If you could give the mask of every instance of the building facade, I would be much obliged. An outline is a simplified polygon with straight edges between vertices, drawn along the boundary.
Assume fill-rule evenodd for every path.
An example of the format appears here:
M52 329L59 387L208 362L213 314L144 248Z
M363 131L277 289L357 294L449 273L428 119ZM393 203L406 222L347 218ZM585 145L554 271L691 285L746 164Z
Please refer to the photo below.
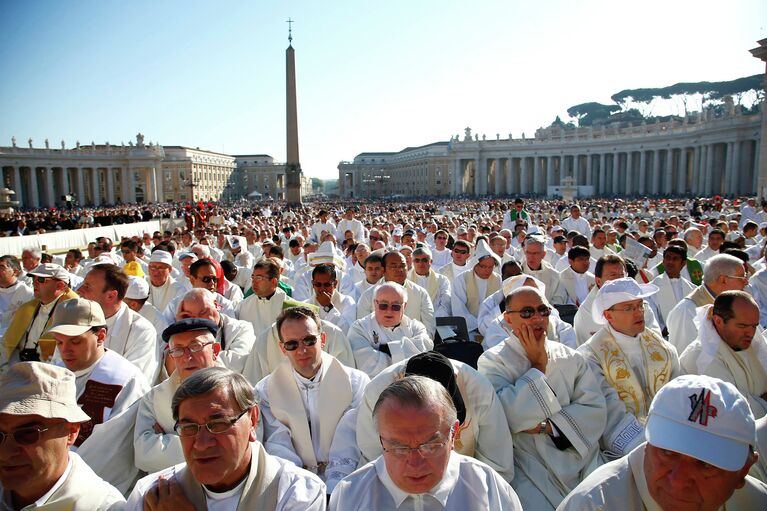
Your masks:
M196 201L200 200L209 201L229 200L240 195L234 179L235 157L228 155L199 149L180 146L164 146L165 157L163 163L163 191L162 200L171 202Z
M741 115L733 108L720 117L692 117L625 128L611 127L566 129L555 127L537 130L535 138L513 138L489 140L472 134L470 128L466 128L463 138L456 136L447 143L431 144L445 151L441 156L430 155L424 159L435 164L431 167L424 163L403 168L403 164L413 152L423 148L409 148L397 153L362 153L352 162L343 162L338 166L341 197L372 197L378 194L411 196L416 195L486 196L491 195L562 195L562 188L566 186L579 196L689 195L708 196L716 194L731 196L756 193L759 176L759 160L762 114ZM437 185L432 173L447 161L447 172ZM395 167L412 176L394 180ZM420 183L429 184L424 194Z
M361 153L351 162L341 162L338 167L339 173L339 193L342 198L377 198L395 195L420 197L446 195L450 194L450 162L448 142L438 142L418 147L409 147L399 152Z

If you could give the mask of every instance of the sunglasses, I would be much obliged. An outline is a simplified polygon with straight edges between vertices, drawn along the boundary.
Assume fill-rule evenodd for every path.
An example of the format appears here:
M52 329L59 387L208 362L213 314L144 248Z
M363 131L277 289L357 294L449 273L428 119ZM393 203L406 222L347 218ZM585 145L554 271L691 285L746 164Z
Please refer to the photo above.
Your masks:
M337 284L334 280L331 282L322 283L318 282L312 282L313 287L323 289L330 289Z
M51 277L35 276L35 279L38 283L43 284L47 282L50 278Z
M202 282L207 284L213 282L213 283L217 283L218 279L216 276L204 276L199 279L199 280L203 281Z
M459 250L453 249L453 251L451 251L455 254L462 255L470 254L468 250Z
M524 307L519 310L508 310L504 312L507 314L514 313L518 313L522 319L529 319L536 315L536 313L542 317L547 317L551 315L552 309L545 305L541 305L536 308L530 307Z
M395 312L399 312L402 308L403 306L402 304L394 303L390 304L386 303L377 303L378 309L381 311L386 311L390 309Z
M51 428L43 428L39 426L29 427L21 428L9 433L0 432L0 445L4 444L8 437L13 437L14 441L19 445L27 445L25 446L36 444L40 439L42 433L49 430Z
M282 345L286 351L294 351L299 348L299 343L306 347L314 346L318 341L319 337L314 335L310 335L300 340L293 340L281 342Z

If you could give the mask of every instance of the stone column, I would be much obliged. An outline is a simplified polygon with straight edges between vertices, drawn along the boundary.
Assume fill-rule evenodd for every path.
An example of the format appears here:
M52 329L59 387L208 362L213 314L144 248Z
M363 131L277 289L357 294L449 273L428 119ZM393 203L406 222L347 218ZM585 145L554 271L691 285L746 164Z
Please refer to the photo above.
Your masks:
M602 195L606 193L605 189L606 171L605 165L606 163L606 153L602 152L600 155L599 163L598 186L595 190L596 194Z
M760 182L760 157L764 160L767 160L767 156L763 155L760 156L760 142L757 138L754 145L754 154L752 172L753 179L751 185L751 189L747 191L749 194L756 192L757 197L762 197L763 199L762 190L758 189ZM763 112L762 114L764 118L767 115ZM766 135L762 134L763 138ZM763 128L765 124L763 121Z
M114 184L114 169L110 167L106 169L106 200L108 204L112 205L115 203Z
M688 150L686 146L681 149L680 155L678 176L678 180L677 184L678 188L678 193L683 194L687 194L687 182L688 160Z
M136 196L135 192L136 184L136 179L135 170L129 166L128 169L128 191L127 189L128 202L135 203L136 201Z
M76 200L80 205L84 205L85 195L85 190L84 183L83 170L80 166L76 170Z
M474 163L474 195L479 197L482 193L481 184L482 174L480 166L480 160L475 158Z
M43 171L45 182L45 193L43 203L42 205L45 207L51 207L55 206L54 190L53 185L53 177L52 172L50 167L44 167Z
M30 190L29 188L30 207L35 208L40 207L38 183L37 181L36 168L32 167L29 167L29 176Z
M523 157L521 160L521 165L520 190L523 195L530 193L529 185L529 181L530 165L529 158Z
M156 180L157 198L157 202L164 202L164 171L162 167L160 162L158 162L158 166L155 168L157 175ZM240 193L238 189L232 189L232 193L230 193L230 197Z
M21 179L20 170L18 166L13 166L13 189L16 193L15 199L18 201L20 206L25 206L26 204L22 186Z
M712 195L713 191L713 183L715 148L715 144L708 144L706 152L705 183L705 188L704 193L708 196Z
M533 193L538 194L543 193L542 187L542 183L543 177L541 173L540 157L536 155L533 158Z
M633 155L632 151L627 151L626 166L626 183L625 192L627 196L636 195L637 190L633 189ZM640 192L638 193L643 193L643 189L641 187L639 188Z
M501 195L502 185L502 179L501 158L496 158L493 160L494 162L495 171L494 176L494 195Z
M653 165L651 177L651 193L656 195L659 193L660 185L660 150L653 150Z
M699 145L694 147L693 164L693 176L691 190L692 194L697 196L701 195L701 184L703 181L703 171L701 163L703 159L703 145Z
M643 196L646 192L646 183L647 171L646 164L647 166L646 156L646 152L643 148L641 151L640 149L639 172L639 178L638 193Z
M740 158L741 142L736 140L733 145L733 164L732 162L733 171L731 177L730 189L733 194L738 195L740 192L739 187L741 164Z
M620 171L620 159L619 152L614 152L612 162L612 184L610 192L612 194L619 193L619 189L620 177L619 173Z
M724 195L732 195L735 193L731 186L732 182L733 164L733 142L726 143L725 168L722 193Z
M663 182L662 192L664 195L668 195L672 193L673 183L673 158L674 148L668 147L666 154L666 163L665 170L663 176L664 177Z
M546 166L546 187L554 186L554 178L553 157L548 155ZM548 190L545 190L546 195L548 195Z
M593 165L594 160L593 158L593 154L589 153L587 157L586 179L584 184L587 186L591 186L594 184L592 179Z

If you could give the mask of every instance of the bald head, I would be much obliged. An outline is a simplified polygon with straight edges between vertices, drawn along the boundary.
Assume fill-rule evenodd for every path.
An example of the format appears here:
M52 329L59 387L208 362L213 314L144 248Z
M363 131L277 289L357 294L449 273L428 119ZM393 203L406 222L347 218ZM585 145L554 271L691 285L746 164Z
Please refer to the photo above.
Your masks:
M220 314L217 309L213 293L203 288L195 288L186 293L183 298L178 307L176 315L177 320L188 318L199 318L208 319L218 324L220 321Z

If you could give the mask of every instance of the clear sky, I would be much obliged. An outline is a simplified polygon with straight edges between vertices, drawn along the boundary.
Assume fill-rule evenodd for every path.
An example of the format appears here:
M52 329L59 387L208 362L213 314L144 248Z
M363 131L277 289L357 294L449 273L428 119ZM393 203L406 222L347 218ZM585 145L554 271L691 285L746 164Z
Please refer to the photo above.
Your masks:
M646 0L642 2L581 0L523 2L514 0L354 2L350 1L142 0L0 0L0 145L9 146L12 135L25 147L30 136L39 148L47 137L53 147L82 143L127 142L139 132L163 145L181 145L234 154L267 153L279 161L285 160L285 54L288 17L292 17L297 62L299 139L303 172L312 177L337 178L337 164L365 151L391 151L448 139L468 126L489 138L531 135L573 105L589 101L610 102L610 96L621 89L664 86L682 81L727 80L764 72L764 65L747 52L767 35L767 3L763 0Z

